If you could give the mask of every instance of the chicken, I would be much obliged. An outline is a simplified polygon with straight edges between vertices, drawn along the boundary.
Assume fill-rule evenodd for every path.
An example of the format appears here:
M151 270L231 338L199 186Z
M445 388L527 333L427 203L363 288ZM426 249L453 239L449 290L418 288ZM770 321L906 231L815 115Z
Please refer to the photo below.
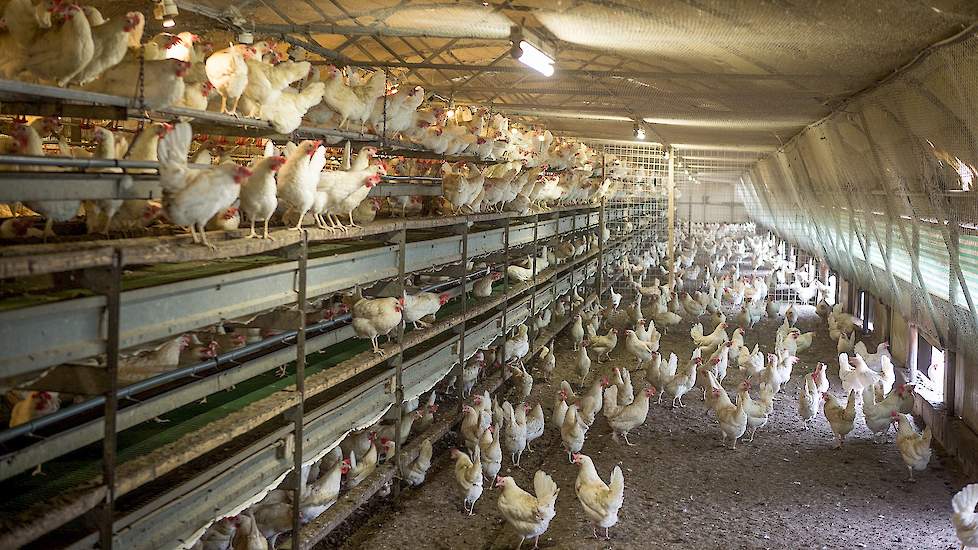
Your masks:
M706 313L706 307L695 300L687 293L685 293L682 299L681 304L684 311L691 317L695 319Z
M349 464L339 459L325 474L304 487L300 507L301 521L306 524L319 516L335 503L339 495L342 476L349 473ZM421 480L423 481L425 473L421 472ZM405 472L411 471L405 468ZM290 522L291 520L291 508L290 510ZM410 482L409 478L404 478Z
M179 103L183 100L186 88L184 77L190 67L189 63L172 59L155 61L144 61L142 70L146 84L143 89L143 100L147 109L163 109ZM102 73L100 77L83 88L89 91L135 98L138 92L136 85L139 79L140 69L139 59L129 55L119 63Z
M270 140L266 144L266 156L252 165L252 174L242 185L239 198L241 210L251 222L251 231L245 238L256 238L271 239L268 230L269 221L276 209L278 202L276 195L276 174L286 162L286 157L269 155L274 149L269 150ZM255 231L255 222L262 219L264 225L263 232L260 238Z
M502 278L502 273L493 271L484 277L479 279L473 284L472 291L473 295L478 298L486 298L490 296L492 292L492 284Z
M804 376L804 384L799 387L799 414L803 421L805 429L808 429L809 421L818 414L820 402L820 394L812 375Z
M640 369L642 364L651 360L654 352L651 348L650 344L639 339L635 331L631 330L626 330L625 334L626 338L625 343L625 348L632 356L636 358L636 367Z
M700 347L715 347L729 340L729 337L726 332L727 323L721 321L711 334L704 336L702 324L696 323L691 329L690 334L695 344Z
M573 343L573 350L577 352L584 339L585 333L583 326L581 315L574 315L571 326L570 332Z
M190 348L190 338L186 336L181 336L165 342L154 349L133 355L125 356L120 355L118 363L118 375L120 384L127 385L179 367L181 352Z
M892 422L898 425L896 443L901 456L910 473L909 481L914 481L913 471L925 471L932 454L931 442L932 438L932 431L930 426L926 426L924 430L918 433L906 414L901 414L893 410L892 414Z
M233 550L269 550L268 542L259 529L255 519L249 512L240 514L236 516L234 521L235 531L232 544Z
M469 213L475 213L475 204L483 189L485 177L478 167L471 163L460 166L456 171L451 164L445 163L442 170L443 174L443 196L450 201L456 214Z
M62 201L39 201L26 203L27 207L45 217L45 226L43 232L45 238L55 235L53 228L53 223L68 221L76 215L80 206L80 200L64 200ZM11 135L15 143L15 154L34 156L44 156L41 139L36 129L28 125L16 124Z
M575 482L575 491L585 515L592 524L594 536L598 538L597 531L599 527L605 529L605 538L610 539L608 529L617 523L619 510L623 504L624 496L624 483L623 474L620 467L616 465L611 473L610 484L605 484L598 474L591 458L586 455L578 453L574 455L573 460L579 466L578 475Z
M746 411L746 400L742 399L735 406L730 400L726 392L721 388L714 388L712 391L714 402L713 410L715 411L716 415L721 431L722 440L721 444L725 446L726 441L728 438L732 440L732 449L736 449L736 442L746 431L748 423L748 415Z
M62 4L58 3L51 9L64 20L61 24L55 24L44 30L24 49L23 68L29 71L38 79L55 81L59 87L64 87L81 73L92 60L95 50L90 24L81 7L75 4Z
M232 543L236 530L236 526L237 520L232 517L225 517L215 522L205 531L197 545L191 548L199 548L199 550L230 550L232 547Z
M24 398L19 400L13 405L9 422L9 427L14 427L29 422L34 419L56 412L60 407L60 405L58 393L45 391L32 391L30 392L25 392ZM39 468L36 473L40 472Z
M496 437L494 425L490 425L483 433L479 441L483 475L485 479L493 480L501 469L502 459L502 451L500 443L500 437Z
M188 123L180 122L159 141L158 154L160 162L160 184L164 191L164 203L169 219L175 224L189 227L195 241L215 249L206 239L205 225L216 214L226 208L238 198L241 183L251 176L250 169L231 163L227 163L203 169L189 169L186 159L192 137L192 130ZM199 239L195 228L201 230Z
M511 456L513 465L518 467L521 456L526 447L527 430L526 421L526 412L523 406L519 406L515 408L507 401L502 404L504 413L505 425L501 441L503 449Z
M878 384L882 386L883 393L886 394L890 393L895 382L895 376L893 364L888 356L881 356L881 365L880 376Z
M304 140L297 146L287 147L286 161L279 170L277 181L277 194L280 204L287 207L289 214L296 216L297 222L293 229L301 230L302 219L312 208L314 204L322 170L326 163L326 151L320 141Z
M826 372L828 367L823 363L819 362L816 366L814 371L811 375L811 377L815 383L816 388L819 393L823 393L828 391L829 385Z
M323 101L340 116L339 128L345 127L347 122L361 124L371 116L377 99L383 96L386 88L386 80L383 71L376 71L361 85L348 85L343 82L343 76L340 70L333 66L329 66L323 75L325 86L323 94Z
M507 366L511 373L511 383L520 401L524 401L529 398L532 391L533 383L533 378L521 363L516 363Z
M418 456L401 468L402 478L411 486L418 486L422 484L431 465L432 452L432 445L430 439L425 438L422 442L420 447Z
M528 327L524 324L520 324L517 328L517 332L514 336L507 338L504 344L504 362L509 363L516 361L522 368L522 358L526 356L529 352L529 348Z
M569 406L562 423L560 426L562 443L568 454L569 463L572 462L572 455L582 450L587 428L578 414L578 405L574 404Z
M616 328L611 328L607 334L603 336L591 337L589 347L595 351L596 355L596 359L600 364L602 355L607 359L611 359L610 354L617 346L618 341Z
M262 112L262 119L270 122L276 131L285 134L293 132L301 126L303 118L309 110L321 102L325 85L320 82L313 82L301 90L290 87L284 89L277 101L264 105Z
M769 385L762 383L760 396L758 400L753 400L749 392L752 386L748 380L744 380L738 387L739 389L738 400L744 402L744 408L748 416L748 427L751 431L749 441L752 442L757 429L765 426L768 421L768 416L773 409L773 398L774 394L773 390Z
M553 407L551 419L551 423L557 430L561 430L569 408L567 401L567 394L563 391L559 391Z
M430 316L434 317L441 307L451 299L448 293L437 294L428 292L422 292L412 295L405 292L402 297L403 311L403 318L405 323L412 323L416 329L427 328L431 325L422 321L423 318Z
M876 392L876 388L871 386L864 389L862 393L863 400L862 407L863 415L867 426L874 434L874 438L881 433L884 437L893 423L892 413L899 412L900 399L899 395L895 393L877 402Z
M371 114L370 120L374 133L389 136L408 130L413 125L415 112L425 98L425 89L419 86L401 88L394 94L386 97L386 101L376 101Z
M100 232L108 235L112 220L123 204L123 200L101 199L96 201L88 201L82 202L86 212L86 223L89 227L89 232ZM115 136L109 129L102 127L94 127L92 141L97 145L93 158L116 160L119 155L116 144ZM121 173L121 169L115 168L107 168L104 172Z
M877 373L881 371L882 365L882 358L885 357L892 362L892 358L888 350L889 346L888 342L883 342L878 344L876 354L869 354L864 342L858 342L853 347L854 352L863 359L869 369Z
M278 536L292 529L292 504L288 501L273 501L261 503L252 507L249 511L255 521L258 531L266 540L269 549L275 549Z
M377 466L380 455L391 456L394 450L394 441L387 440L382 442L383 450L378 449L376 443L372 440L368 450L362 459L358 462L355 454L351 453L347 460L347 464L349 471L347 482L347 487L352 488L358 485L374 472Z
M628 441L627 436L631 430L644 424L647 418L649 410L649 403L650 399L656 392L655 388L649 387L643 391L629 404L618 410L616 415L607 420L613 431L613 438L617 443L619 435L624 439L626 444L630 446L633 445Z
M247 83L240 97L248 103L243 115L255 118L262 118L263 108L267 105L271 105L278 101L283 91L293 83L305 77L309 73L311 66L309 62L300 62L286 61L275 65L253 57L249 57L244 60L247 67Z
M333 228L345 231L347 229L340 220L339 214L345 214L349 220L352 227L359 227L353 222L352 212L367 195L372 187L379 184L386 173L382 165L374 165L361 169L352 169L348 171L327 171L320 174L317 190L326 193L326 208L330 224Z
M521 538L517 550L527 538L535 538L534 548L538 548L538 539L549 527L551 521L555 515L555 505L559 490L551 477L539 469L534 476L534 488L535 496L521 489L512 477L501 477L496 479L496 487L503 488L497 503L500 513Z
M546 346L541 348L538 357L537 366L540 372L542 373L545 380L549 381L556 366L555 354Z
M255 47L244 45L233 45L213 53L205 60L205 69L208 80L215 86L215 90L220 94L222 99L220 113L236 114L239 101L244 93L249 81L249 69L247 61L257 56L258 52ZM232 107L228 109L229 99Z
M34 228L34 219L22 215L17 217L9 218L0 225L0 238L5 239L34 238L43 238L44 234L43 231Z
M969 546L978 547L978 513L975 512L978 505L978 482L965 487L952 498L952 522L959 540L963 549Z
M841 448L844 443L844 438L852 431L856 414L855 403L855 397L856 393L854 389L849 391L847 402L845 407L831 394L825 391L822 395L824 400L823 413L836 437L838 444L837 448Z
M457 449L452 449L451 454L456 463L454 467L456 486L463 498L463 509L470 515L474 515L474 506L483 493L483 474L480 453L477 445L472 459L465 453Z
M354 330L359 338L370 338L374 353L381 354L383 353L378 343L379 336L388 334L401 323L402 317L403 301L396 298L379 298L375 299L361 298L353 304L351 311Z
M682 397L687 393L695 386L697 370L703 361L698 357L691 359L681 370L677 370L675 375L665 383L664 390L673 396L673 409L678 401L680 407L686 407L682 402Z
M528 405L524 405L526 416L526 441L527 451L533 452L530 448L530 444L533 440L537 439L543 435L545 427L545 416L541 404L537 402L537 405L531 409Z
M843 391L848 392L852 390L860 393L864 388L873 386L879 379L879 375L868 368L862 357L857 354L850 358L844 353L839 355L840 370L839 375L842 385Z
M586 346L583 342L578 349L577 352L574 364L574 372L580 379L580 386L583 386L590 371L591 361Z
M481 411L467 405L462 405L463 418L460 430L467 449L473 453L478 444L484 430L488 429L488 425L492 422L491 415L488 421L484 420Z
M138 12L129 12L125 16L110 20L96 26L90 19L91 33L94 48L92 58L76 76L71 80L81 86L100 77L103 72L121 62L130 48L139 48L145 23L144 16Z

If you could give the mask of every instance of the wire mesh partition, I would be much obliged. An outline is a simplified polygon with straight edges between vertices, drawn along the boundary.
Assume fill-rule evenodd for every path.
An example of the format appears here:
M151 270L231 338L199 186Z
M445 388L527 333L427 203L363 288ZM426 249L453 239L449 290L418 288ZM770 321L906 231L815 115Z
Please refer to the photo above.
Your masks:
M667 231L667 211L669 164L667 151L661 145L655 144L640 145L624 144L591 144L599 153L603 160L605 177L613 179L618 186L617 191L611 198L611 204L645 204L653 220L652 233L657 240L665 240ZM677 175L677 190L680 183Z
M825 258L849 280L891 305L906 319L915 320L921 330L934 336L942 348L977 357L975 295L978 291L978 206L971 188L978 173L978 139L973 131L978 118L973 105L974 90L978 87L978 41L973 32L950 43L929 50L912 65L872 91L855 97L840 111L806 129L782 149L757 163L744 177L739 192L752 218L784 237ZM976 395L957 396L973 426L978 424ZM966 369L961 390L974 393L974 368Z

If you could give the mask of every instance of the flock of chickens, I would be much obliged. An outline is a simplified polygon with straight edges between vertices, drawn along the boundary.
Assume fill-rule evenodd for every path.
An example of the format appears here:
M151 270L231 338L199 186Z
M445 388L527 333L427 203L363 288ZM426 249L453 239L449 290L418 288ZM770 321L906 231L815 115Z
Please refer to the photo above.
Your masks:
M135 199L32 201L22 205L2 205L0 217L10 217L0 227L0 238L54 236L53 223L71 220L82 211L90 232L131 231L165 221L188 228L196 241L208 245L206 230L236 230L244 217L251 225L246 238L270 238L269 224L273 218L296 229L312 224L326 230L343 232L374 220L384 205L380 199L367 196L385 175L415 175L423 169L443 176L443 196L430 198L428 212L441 215L508 210L525 214L554 205L586 205L614 195L620 187L620 180L590 178L590 170L566 170L557 174L543 174L543 167L527 168L520 162L494 164L482 169L471 163L425 165L417 160L398 157L385 162L376 158L377 148L363 146L354 158L347 147L341 160L334 160L330 170L326 147L319 141L288 142L280 151L271 140L265 140L261 155L250 156L246 167L227 158L213 165L210 152L203 148L189 158L194 137L190 123L150 123L129 143L125 136L106 127L93 127L94 158L158 161L163 201ZM0 150L21 155L44 156L43 137L60 133L63 124L56 118L37 118L29 124L16 124L11 136L0 136ZM389 214L420 214L426 205L421 197L392 197ZM90 153L69 146L61 140L59 150L76 157ZM33 228L35 211L46 219L43 231ZM257 222L264 226L260 236L255 230Z
M8 135L0 137L0 154L44 156L46 138L57 139L57 156L159 161L164 201L127 200L45 201L3 206L0 215L9 218L0 229L2 238L53 236L53 225L83 214L90 233L139 229L162 219L191 229L195 242L207 243L205 229L235 229L244 217L251 221L250 237L256 237L255 221L265 226L261 236L267 238L269 218L277 212L283 223L297 227L304 223L338 229L374 218L382 202L365 196L383 175L435 175L444 177L444 196L432 200L428 212L442 214L508 210L525 213L554 204L585 204L613 194L613 178L593 179L596 154L582 143L554 136L549 131L512 124L505 116L480 108L423 106L427 94L419 87L398 87L379 70L369 75L289 59L282 46L270 41L233 45L219 50L193 33L159 34L142 44L144 16L136 11L106 21L96 8L65 0L7 0L1 3L0 45L9 53L0 64L0 77L55 84L139 99L151 110L173 106L240 114L269 121L279 133L291 133L303 123L320 128L358 127L413 142L437 154L469 156L493 163L482 167L474 162L424 164L397 158L386 164L371 160L377 150L364 148L351 164L348 153L337 175L330 172L323 142L307 141L278 148L266 140L263 154L241 153L249 166L236 166L230 155L254 143L243 138L233 143L219 136L197 136L204 148L214 149L217 165L206 168L187 166L193 136L187 123L154 123L143 128L99 127L86 120L80 125L85 143L69 144L61 134L60 118L16 119ZM390 209L404 214L421 208L422 197L396 197ZM192 159L195 164L210 165L211 154L203 151ZM35 212L46 219L43 231L32 227ZM61 170L53 167L19 166L20 170Z
M615 525L625 496L623 471L616 465L606 483L598 473L591 458L581 452L599 414L605 418L614 440L630 446L629 434L646 423L653 398L671 397L673 407L684 407L683 397L690 392L700 395L718 423L722 443L735 449L738 439L765 426L775 406L775 397L793 378L798 384L797 413L806 428L821 413L835 434L839 447L854 427L859 396L866 425L882 438L896 425L896 446L910 473L926 468L931 455L929 427L918 433L909 417L913 404L914 387L896 383L892 362L884 344L871 354L862 343L856 343L852 357L841 350L839 380L848 399L841 401L831 393L826 365L819 363L813 372L792 376L799 352L811 345L813 335L793 328L798 316L793 306L784 307L771 299L773 289L812 285L812 268L792 270L770 238L753 236L753 227L699 227L683 244L683 255L726 256L734 267L700 272L700 280L688 277L690 266L678 261L672 278L664 269L665 248L660 245L640 256L621 259L620 273L635 292L632 304L622 304L623 296L612 287L606 308L594 294L583 298L575 288L530 322L541 328L557 318L567 319L567 333L574 346L572 371L577 379L561 382L549 413L540 403L528 403L535 379L524 363L530 351L526 323L516 328L498 349L481 350L465 363L460 379L453 374L427 396L426 405L419 407L418 399L406 404L407 431L423 432L434 420L439 395L452 396L458 383L467 397L485 374L498 371L510 383L513 400L499 400L485 391L463 405L458 448L451 450L455 482L465 513L473 515L489 481L497 490L499 512L522 541L544 535L555 515L559 488L548 473L539 470L532 476L532 492L519 486L513 477L499 475L506 461L518 468L522 455L549 425L559 435L570 462L579 466L574 492L597 537ZM391 427L383 425L352 434L331 455L328 480L338 490L343 473L352 484L359 483L359 470L390 455L393 448ZM690 334L696 348L681 366L674 352L666 359L660 347L661 334L655 325L674 326L683 320L694 322ZM744 336L757 320L748 311L785 318L773 341L774 353L765 355L744 345ZM978 486L970 486L954 498L954 521L962 541L974 540L978 530L974 509L978 501ZM841 347L853 340L854 319L821 298L816 309ZM418 457L401 465L404 480L411 485L422 484L433 461L431 442L425 440ZM617 367L586 382L616 349L633 358L642 387L633 386L631 369ZM550 379L558 360L552 349L543 348L535 360L537 378ZM770 273L766 278L739 276L736 266L749 256ZM723 385L734 363L742 375L733 401ZM396 326L405 302L391 297L389 326ZM708 315L717 327L706 335L698 320ZM739 320L728 324L723 310L740 309ZM267 522L260 507L252 514L259 530ZM644 287L645 277L656 270L667 282L654 278ZM642 299L653 302L648 321ZM779 271L795 281L779 283Z

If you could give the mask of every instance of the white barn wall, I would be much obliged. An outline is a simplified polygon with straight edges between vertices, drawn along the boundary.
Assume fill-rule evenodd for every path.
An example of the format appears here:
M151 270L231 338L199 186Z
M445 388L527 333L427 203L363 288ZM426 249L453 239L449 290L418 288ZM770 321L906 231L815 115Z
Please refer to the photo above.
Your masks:
M705 183L681 186L682 195L677 202L677 215L683 224L690 221L694 223L733 222L746 222L748 218L745 207L735 194L735 186L727 184Z

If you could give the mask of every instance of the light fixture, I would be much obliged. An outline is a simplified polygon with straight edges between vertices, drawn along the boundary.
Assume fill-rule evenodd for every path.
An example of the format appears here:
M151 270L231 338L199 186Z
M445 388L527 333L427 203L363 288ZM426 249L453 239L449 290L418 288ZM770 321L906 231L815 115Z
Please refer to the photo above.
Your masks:
M456 113L455 108L455 103L453 98L449 99L448 109L445 115L449 118L454 118Z
M636 139L642 141L646 139L646 133L644 128L637 124L634 127L634 135Z
M515 26L511 28L510 39L513 45L511 53L514 58L547 77L553 76L554 72L555 56L543 42L521 27Z
M159 0L154 7L154 16L157 20L161 20L163 28L171 28L175 26L175 22L174 19L179 13L175 0Z

